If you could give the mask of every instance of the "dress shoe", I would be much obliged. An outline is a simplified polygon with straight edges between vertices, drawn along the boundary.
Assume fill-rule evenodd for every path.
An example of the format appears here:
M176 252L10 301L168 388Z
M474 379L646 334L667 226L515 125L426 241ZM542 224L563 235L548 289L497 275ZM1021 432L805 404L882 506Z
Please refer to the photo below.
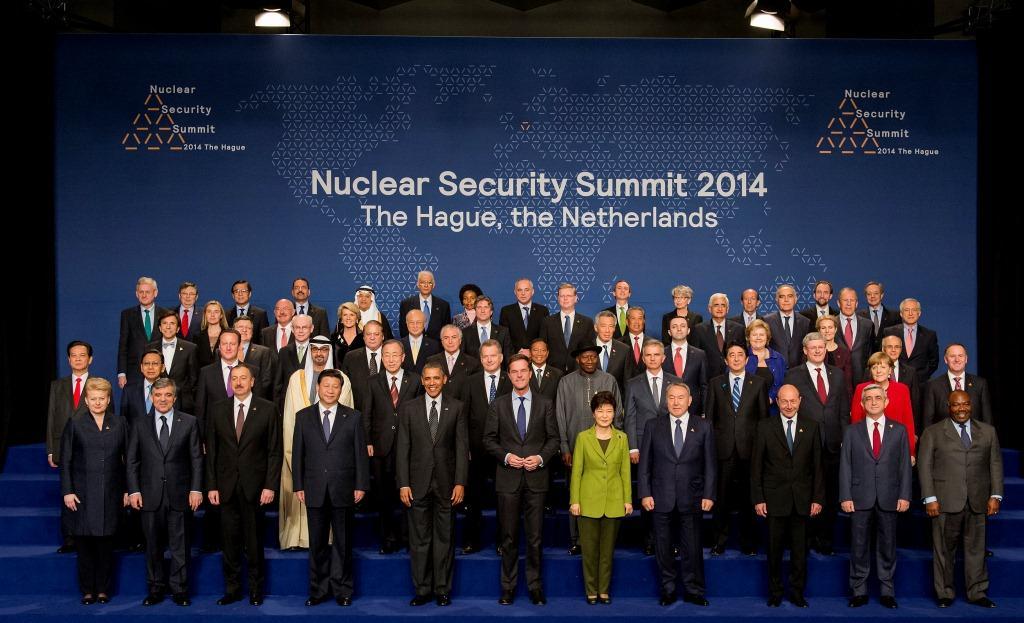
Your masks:
M683 601L687 603L693 604L699 606L708 606L709 604L708 600L704 597L700 595L690 594L683 594Z
M938 598L937 601L937 606L940 608L948 608L952 605L954 600L951 598Z
M992 557L993 555L993 554L992 550L990 550L986 549L985 554L986 557Z
M809 605L805 598L801 595L792 595L789 601L796 607L801 608L805 608L809 607Z
M336 603L340 606L347 607L352 605L352 596L343 596L336 599Z
M241 594L233 593L223 595L220 599L217 600L216 604L220 606L224 606L240 601L242 598Z
M831 544L824 543L819 543L815 550L818 553L822 555L829 556L834 555L834 550Z
M310 607L318 605L327 601L328 597L326 596L315 597L311 596L305 601L305 606Z
M534 589L529 592L532 605L544 605L547 603L545 595L542 589Z
M412 598L410 602L410 606L420 606L424 605L433 601L433 596L428 594L429 595L417 595Z
M180 593L174 593L172 596L172 602L179 606L186 607L191 605L190 599L187 593L182 592Z
M662 606L668 606L676 602L677 598L674 593L661 593L659 603Z
M91 605L96 603L96 598L91 595L86 595L82 597L80 603L83 605Z
M136 553L144 551L145 547L143 543L136 543L132 544L128 547L128 551L132 553Z
M63 544L55 551L59 554L63 554L74 553L76 550L76 546L68 544Z
M867 605L868 601L868 595L856 595L848 599L848 607L853 608L858 608Z
M986 597L982 597L975 600L968 601L970 604L986 608L994 608L997 606L993 601Z
M96 598L96 602L100 604L106 604L111 601L110 597L106 594L102 593L99 593Z
M725 553L725 547L719 544L715 544L710 550L710 554L713 556L719 556Z
M390 542L386 542L381 544L379 551L379 554L386 555L394 553L397 549L395 544Z
M498 602L501 605L512 605L514 599L512 591L503 591L500 596Z
M758 552L756 547L741 548L741 553L746 556L757 556Z
M441 594L437 596L436 601L437 605L442 607L449 606L451 602L450 595L445 593L446 594Z
M467 544L462 547L462 554L469 555L480 551L479 545L473 544Z
M654 545L648 544L644 546L643 553L646 556L650 556L654 555L655 551Z
M770 596L766 603L768 607L781 607L782 598L781 596Z
M580 555L581 551L581 547L577 544L573 544L568 549L568 555L575 556Z
M679 557L680 551L678 546L673 546L672 551L673 557Z
M598 599L599 603L603 604L604 605L609 605L613 602L609 594L608 596L599 596Z
M498 557L502 557L504 553L503 547L499 544L496 548L496 553Z
M598 597L594 596L587 596L586 599L586 603L589 605L596 605L598 602Z
M259 606L263 604L264 598L262 594L258 593L251 593L249 600L250 605L255 606Z
M896 600L893 596L889 595L884 595L880 597L879 601L882 606L889 609L895 609L899 607Z
M158 604L164 600L164 593L149 593L144 599L142 603L143 606L152 606Z

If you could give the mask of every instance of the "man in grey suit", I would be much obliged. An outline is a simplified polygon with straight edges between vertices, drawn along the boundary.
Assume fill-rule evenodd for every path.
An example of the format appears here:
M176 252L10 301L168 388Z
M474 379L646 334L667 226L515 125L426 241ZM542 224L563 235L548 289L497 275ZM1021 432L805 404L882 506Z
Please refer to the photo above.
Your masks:
M876 543L876 566L881 589L880 603L887 608L896 609L893 580L896 563L896 532L897 514L909 510L911 494L911 466L907 430L902 424L886 418L884 412L889 401L881 385L872 384L863 389L861 400L866 415L864 423L850 426L845 430L840 459L839 496L842 511L851 514L850 607L860 607L868 604L867 580L870 570L872 536Z
M947 608L952 604L955 593L953 576L957 548L963 540L965 581L968 601L974 605L991 608L996 606L986 595L989 583L985 557L985 517L999 513L1003 492L1003 467L999 441L994 427L973 419L971 399L966 391L953 391L949 398L949 417L926 428L919 439L917 464L925 510L932 519L933 563L933 581L939 608Z

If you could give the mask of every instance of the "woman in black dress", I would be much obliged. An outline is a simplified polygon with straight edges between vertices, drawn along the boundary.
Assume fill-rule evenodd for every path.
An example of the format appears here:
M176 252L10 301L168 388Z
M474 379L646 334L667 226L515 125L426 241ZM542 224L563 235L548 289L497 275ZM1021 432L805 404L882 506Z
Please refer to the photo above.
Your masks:
M334 347L334 362L341 362L349 351L364 347L365 345L359 325L360 311L357 305L352 302L345 302L340 305L337 312L338 316L338 322L335 330L330 337Z

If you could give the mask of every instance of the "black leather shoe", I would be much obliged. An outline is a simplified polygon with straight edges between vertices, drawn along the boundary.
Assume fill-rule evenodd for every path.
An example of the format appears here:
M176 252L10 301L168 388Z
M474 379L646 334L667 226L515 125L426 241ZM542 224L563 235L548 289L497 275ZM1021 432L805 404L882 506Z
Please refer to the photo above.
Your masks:
M498 557L502 557L504 553L503 547L499 544L496 548L496 554Z
M780 607L782 600L781 596L772 596L767 600L766 605L769 607Z
M424 605L433 601L433 596L428 594L429 595L417 595L412 598L410 602L410 606L420 606Z
M251 593L249 601L250 605L255 606L259 606L263 604L264 598L262 594L258 593Z
M884 607L890 609L894 609L899 608L896 599L892 596L881 596L879 600L880 604Z
M468 544L462 547L462 554L467 555L475 553L480 551L479 545L473 544Z
M164 600L164 595L161 593L149 593L144 599L142 603L143 606L152 606L158 604Z
M940 608L948 608L952 605L954 600L950 598L938 598L937 601L937 606Z
M819 543L818 547L815 548L815 551L821 555L830 556L834 555L834 550L831 544L823 543Z
M234 593L232 594L224 594L221 598L217 600L216 604L220 606L224 606L240 601L242 598L241 594Z
M568 554L572 556L576 556L581 554L581 547L577 544L573 544L568 549Z
M449 594L441 594L437 596L436 601L437 605L442 607L450 605L451 601Z
M986 608L994 608L997 606L993 601L986 597L982 597L975 600L969 601L970 604Z
M654 555L655 550L653 545L648 544L644 546L643 553L646 556L650 556Z
M985 554L986 557L992 557L993 555L993 554L992 550L990 550L986 549Z
M107 594L101 593L97 595L96 602L100 604L108 604L111 600Z
M659 603L662 606L668 606L676 602L677 598L675 594L665 593L661 593Z
M343 596L336 599L336 603L340 606L347 607L352 605L352 596Z
M143 543L136 543L128 546L128 551L132 553L136 553L144 551L145 547Z
M80 601L81 605L91 605L96 603L96 598L91 595L84 595Z
M804 597L800 595L795 595L790 598L790 602L795 606L799 608L806 608L810 606Z
M853 608L858 608L867 605L868 601L868 595L856 595L848 599L848 607Z
M310 596L305 602L305 606L310 607L318 605L325 602L328 598L327 596L323 596L317 597Z
M379 554L384 555L388 555L394 553L397 549L394 543L386 542L380 546L379 550Z
M586 599L586 603L589 605L596 605L598 602L598 597L594 596L596 597L587 596Z
M497 602L501 605L512 605L514 600L513 593L510 591L503 591Z
M708 600L704 597L699 595L689 594L684 594L683 599L684 602L692 604L699 606L708 606L709 604Z
M547 603L545 593L540 589L535 589L530 591L530 597L532 605L544 605Z
M719 544L715 544L710 550L710 554L713 556L719 556L725 553L725 547Z
M746 556L757 556L758 552L756 547L750 547L741 549L741 553Z
M598 602L604 605L610 605L612 602L610 595L608 596L599 596L598 598Z
M672 550L673 556L674 557L679 557L680 551L678 546L673 546Z
M187 593L183 592L173 594L172 599L173 603L179 606L186 607L191 606L191 601Z
M74 553L76 550L76 546L68 544L63 544L55 551L59 554L63 554Z

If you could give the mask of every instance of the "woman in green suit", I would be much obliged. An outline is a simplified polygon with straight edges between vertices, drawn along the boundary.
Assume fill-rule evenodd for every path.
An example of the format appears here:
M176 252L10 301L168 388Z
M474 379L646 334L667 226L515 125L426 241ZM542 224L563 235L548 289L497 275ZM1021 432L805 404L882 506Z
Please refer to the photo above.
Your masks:
M614 547L619 527L619 518L632 513L629 447L626 434L612 427L615 411L615 400L612 392L602 391L594 395L590 404L595 422L594 427L583 431L577 436L573 457L570 490L570 513L578 517L584 580L588 604L611 603L609 592Z

